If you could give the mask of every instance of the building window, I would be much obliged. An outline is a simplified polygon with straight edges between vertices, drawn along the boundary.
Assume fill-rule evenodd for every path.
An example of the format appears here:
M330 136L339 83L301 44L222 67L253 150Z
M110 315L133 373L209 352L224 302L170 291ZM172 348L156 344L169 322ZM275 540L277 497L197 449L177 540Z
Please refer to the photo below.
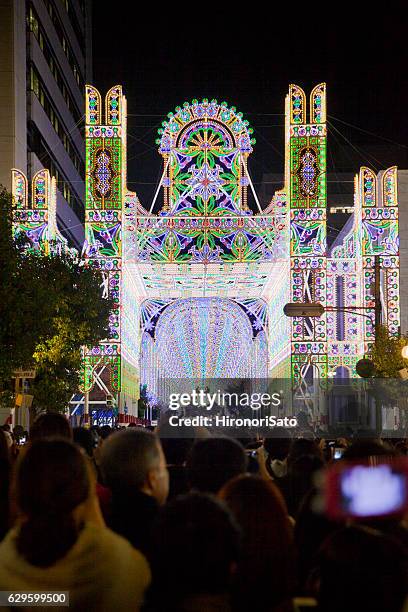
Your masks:
M34 8L30 6L29 13L29 27L30 31L34 33L35 36L38 40L39 34L39 25L37 17L33 9Z
M73 116L76 122L79 122L82 116L67 87L61 71L52 51L47 39L43 33L34 9L30 6L29 15L29 28L33 33L37 39L52 74L63 96L69 110ZM73 74L78 82L76 70Z
M79 174L83 176L85 172L85 169L83 161L77 153L71 141L62 124L56 111L34 66L31 64L30 71L30 79L31 89L35 94L48 117L55 131L59 137L74 166Z
M51 176L55 176L57 183L57 187L65 199L82 223L84 222L84 205L74 193L71 188L70 184L56 162L51 156L43 141L40 133L36 125L30 120L27 127L28 137L28 145L31 152L35 153L43 166L50 171Z
M40 98L40 92L38 75L36 71L32 69L30 71L30 86L31 90L35 93L38 98Z
M82 91L84 88L84 82L77 62L61 23L56 11L55 11L51 0L44 0L45 5L52 21L61 45L73 72L78 85ZM80 40L79 42L83 54L85 55L83 47Z
M83 31L78 20L76 12L72 4L71 0L62 0L62 1L67 13L76 36L83 55L85 55L85 40ZM82 8L81 6L81 11L84 12Z

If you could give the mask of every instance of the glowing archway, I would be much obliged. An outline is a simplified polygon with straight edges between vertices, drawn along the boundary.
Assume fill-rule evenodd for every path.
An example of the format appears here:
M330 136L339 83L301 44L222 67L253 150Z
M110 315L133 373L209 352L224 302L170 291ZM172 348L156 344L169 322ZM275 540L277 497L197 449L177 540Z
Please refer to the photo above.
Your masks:
M253 331L249 319L240 306L231 300L220 298L191 298L177 300L171 303L161 315L156 328L156 347L160 362L161 376L171 378L224 378L249 376L253 351Z
M326 94L324 82L313 88L309 101L300 86L290 85L285 114L285 184L262 211L246 165L254 143L251 128L235 108L213 100L192 101L175 110L162 125L157 142L164 169L151 205L143 208L136 194L128 190L126 182L126 100L119 85L111 88L104 99L93 86L86 86L86 196L84 261L102 272L104 293L114 298L108 338L84 351L82 390L88 395L96 383L111 401L116 398L120 414L138 396L140 379L153 394L159 385L157 372L172 377L289 377L300 390L307 382L348 371L356 377L355 364L367 351L375 333L375 274L380 269L383 321L392 335L398 336L400 327L398 201L398 178L396 166L377 173L363 166L355 180L354 220L346 225L329 249L326 238L327 205L326 190ZM26 177L19 170L13 170L14 226L16 234L24 232L34 248L47 253L55 241L61 250L67 246L57 231L55 185L47 170L40 170L33 178L31 199ZM285 319L282 307L288 302L320 302L328 309L321 318ZM250 187L260 214L248 208L247 197ZM363 306L368 317L357 317L352 311ZM164 197L162 207L156 206L159 193Z

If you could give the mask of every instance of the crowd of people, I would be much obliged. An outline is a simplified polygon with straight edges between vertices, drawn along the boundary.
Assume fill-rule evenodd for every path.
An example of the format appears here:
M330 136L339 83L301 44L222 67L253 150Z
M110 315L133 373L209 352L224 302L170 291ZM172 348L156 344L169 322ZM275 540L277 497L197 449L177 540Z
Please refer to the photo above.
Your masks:
M37 417L24 444L16 444L18 435L5 425L0 431L0 591L69 591L70 609L81 611L140 610L151 612L295 612L314 609L320 612L403 612L408 593L408 531L402 515L361 519L334 520L319 505L322 476L334 461L332 444L312 437L291 438L287 431L276 431L273 438L246 440L212 436L201 428L184 428L181 438L169 437L166 422L154 431L140 427L114 428L109 427L73 428L62 414L48 412ZM342 440L334 445L343 447L340 462L365 460L369 457L397 457L408 453L404 440L388 443L379 439Z

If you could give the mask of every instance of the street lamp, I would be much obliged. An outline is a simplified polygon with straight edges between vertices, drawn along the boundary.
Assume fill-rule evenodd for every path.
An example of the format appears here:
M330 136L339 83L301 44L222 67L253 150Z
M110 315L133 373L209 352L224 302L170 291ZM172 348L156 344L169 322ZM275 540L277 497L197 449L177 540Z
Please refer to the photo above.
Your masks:
M364 306L346 307L336 307L332 306L326 307L320 303L311 302L309 303L295 302L293 303L288 303L284 306L283 311L286 316L292 318L319 318L326 312L344 312L362 316L372 321L371 314L357 311L364 310L373 310L373 308Z
M292 303L288 303L284 306L283 311L286 316L291 318L310 317L317 318L322 316L325 312L325 308L322 304L318 303L307 303L296 302Z
M303 317L308 318L316 318L320 317L326 312L344 312L362 316L372 321L371 315L365 312L358 312L362 310L372 310L372 308L363 306L349 307L336 307L332 306L326 307L320 303L307 303L295 302L293 303L287 303L283 309L285 316L293 318L299 318ZM365 358L359 360L356 365L356 371L360 377L367 378L374 376L375 372L375 365L371 360L364 357ZM377 307L375 310L376 321L378 318ZM407 359L408 357L408 346L404 347L407 351Z

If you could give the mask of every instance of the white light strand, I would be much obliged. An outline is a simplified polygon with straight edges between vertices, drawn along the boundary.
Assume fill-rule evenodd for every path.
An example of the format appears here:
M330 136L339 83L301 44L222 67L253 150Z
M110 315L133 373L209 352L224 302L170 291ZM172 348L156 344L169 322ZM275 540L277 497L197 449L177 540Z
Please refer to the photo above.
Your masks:
M164 167L162 175L159 183L157 188L151 205L149 210L149 214L151 215L156 201L165 176L170 162L170 155Z

